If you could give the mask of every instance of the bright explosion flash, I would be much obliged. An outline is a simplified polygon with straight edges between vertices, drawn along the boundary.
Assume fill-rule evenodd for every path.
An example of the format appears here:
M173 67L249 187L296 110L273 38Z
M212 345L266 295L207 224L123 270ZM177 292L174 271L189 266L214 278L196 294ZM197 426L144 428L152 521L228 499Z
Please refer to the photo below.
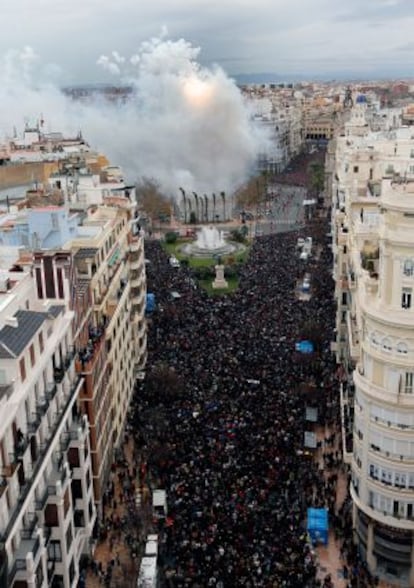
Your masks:
M212 84L206 81L200 79L195 76L185 80L183 88L184 94L186 98L190 104L195 106L200 107L204 106L209 103L212 97L213 93L213 89Z

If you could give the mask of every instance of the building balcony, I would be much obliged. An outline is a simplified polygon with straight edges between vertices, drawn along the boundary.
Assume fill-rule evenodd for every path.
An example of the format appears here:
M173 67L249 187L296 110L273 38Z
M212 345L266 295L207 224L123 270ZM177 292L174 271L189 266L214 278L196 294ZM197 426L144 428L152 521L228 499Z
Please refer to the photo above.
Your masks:
M144 288L131 288L131 296L132 304L135 306L139 305L143 302L145 293Z
M137 236L131 236L129 243L129 249L131 253L139 252L142 249L141 244L141 238Z
M337 239L338 245L345 245L348 243L349 235L348 230L345 226L341 228L340 227L337 233Z
M369 504L362 500L361 499L358 491L352 483L350 486L350 492L352 500L356 507L372 519L381 523L389 527L393 527L399 529L410 530L414 531L414 519L405 518L398 516L394 516L390 513L375 507L373 504Z
M340 290L344 290L344 291L348 290L349 286L348 278L345 276L342 275L337 278L337 285Z
M21 581L27 581L32 579L34 571L40 558L40 554L42 545L38 534L34 534L33 537L22 539L16 553L15 558L11 566L8 576L8 586L13 586L14 582ZM28 566L28 558L32 565ZM31 555L30 560L28 557L29 553Z
M69 430L70 441L78 441L83 440L88 433L88 423L86 415L82 415L82 416L73 420Z
M356 290L356 277L354 271L349 269L348 272L348 280L347 278L348 286L349 290L352 292Z
M378 292L379 287L379 283L378 274L374 273L369 274L367 271L364 271L363 280L363 284L365 288L365 292L368 297L376 296Z
M90 328L90 338L86 347L79 351L76 361L76 370L80 373L85 374L93 372L98 362L104 354L106 357L105 344L105 326Z
M49 382L46 387L45 396L49 403L50 404L53 400L57 392L57 388L56 381L52 381L54 382Z
M48 478L48 495L56 494L56 481L64 482L69 477L64 457L61 452L56 450L59 446L59 440L62 433L63 424L69 417L78 393L80 379L77 379L77 385L73 386L63 408L57 413L52 435L45 443L38 446L34 455L35 459L29 463L24 463L13 454L9 458L9 464L3 468L3 475L10 479L10 483L14 484L15 491L13 495L14 502L2 540L6 541L19 517L23 516L22 507L28 497L35 489L35 481L41 473L45 471L52 458L53 465L52 473Z
M140 338L144 336L146 332L146 321L143 317L138 323L137 335L139 339Z
M9 399L12 394L14 390L14 382L9 382L11 383L4 383L0 384L0 400L3 398Z
M36 512L43 512L45 508L48 501L49 495L48 488L46 487L43 492L39 498L35 500L35 508Z
M131 286L133 288L138 288L142 285L143 281L143 277L142 268L138 269L135 269L130 272L130 276Z
M347 337L349 349L350 356L353 361L358 361L360 354L360 350L359 331L356 319L350 311L348 311L346 317L347 315L347 323L348 337Z
M54 368L54 383L62 383L63 380L67 372L70 368L73 362L75 355L74 347L70 347L67 351L64 357L60 366Z

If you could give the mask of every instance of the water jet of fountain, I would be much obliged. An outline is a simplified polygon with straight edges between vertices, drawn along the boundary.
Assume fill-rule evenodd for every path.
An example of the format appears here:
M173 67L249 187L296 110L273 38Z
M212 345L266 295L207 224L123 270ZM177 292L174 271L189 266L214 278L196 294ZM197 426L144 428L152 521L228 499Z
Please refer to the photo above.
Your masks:
M225 241L223 237L222 231L220 231L215 227L202 227L200 231L197 232L196 246L200 248L213 251L221 248L225 245Z

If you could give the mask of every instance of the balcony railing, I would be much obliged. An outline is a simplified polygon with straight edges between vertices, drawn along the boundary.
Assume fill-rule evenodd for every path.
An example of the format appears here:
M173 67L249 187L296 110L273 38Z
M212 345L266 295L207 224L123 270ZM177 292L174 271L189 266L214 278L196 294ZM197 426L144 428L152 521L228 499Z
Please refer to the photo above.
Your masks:
M29 443L29 437L22 434L19 438L15 443L14 448L15 452L15 456L18 458L22 456L25 452L27 448Z
M29 513L28 519L29 518L30 519L26 526L21 530L20 534L22 539L30 539L32 536L38 523L39 522L38 517L35 513Z
M22 558L20 558L15 560L11 569L8 575L8 586L12 586L15 578L18 572L25 571L26 569L26 560Z
M65 453L68 450L71 439L70 435L68 432L64 432L61 436L60 441L60 447L61 451Z
M45 398L41 398L37 400L36 404L37 410L41 416L42 417L45 415L48 409L48 405L49 405L47 400L46 397Z
M80 364L77 369L82 372L87 372L92 371L95 361L101 350L105 345L105 325L101 325L103 326L91 328L89 333L90 337L89 341L85 348L79 350L77 359Z
M0 384L0 400L4 397L9 398L13 392L14 388L14 384L15 383L11 382L10 383L6 383Z
M39 536L24 539L20 545L17 553L20 556L27 553L32 553L34 561L35 560L39 552L41 545ZM21 557L17 557L14 562L8 576L8 586L12 586L15 578L18 572L26 571L26 560Z
M53 382L51 382L47 384L45 395L50 404L51 400L52 401L57 391L56 380Z
M42 416L41 416L39 412L36 412L32 413L32 418L30 422L28 424L28 431L33 434L36 432L40 424Z
M67 351L64 360L64 368L67 369L69 368L73 360L75 355L75 351L73 346L70 346Z
M47 488L48 494L50 496L55 496L57 493L56 482L60 482L62 486L67 478L68 478L66 467L62 467L58 469L56 468L52 471L53 475L53 476L55 484L49 484Z
M73 400L74 395L77 389L80 377L74 384L62 410L57 413L57 417L54 432L50 439L48 439L46 444L40 445L36 460L32 465L31 472L25 472L26 476L25 482L20 488L20 493L14 509L9 518L7 526L1 540L6 541L18 517L21 513L21 507L32 488L32 483L42 468L45 456L52 444L57 440L58 430ZM3 469L3 475L8 475L12 476L16 471L18 464L14 462L15 458L12 454L13 459L10 460L10 464ZM57 473L57 477L62 483L67 477L66 467L62 467ZM56 486L48 485L48 494L56 494Z
M45 488L44 492L43 493L39 499L35 501L35 510L40 512L43 511L47 503L49 495L48 488Z

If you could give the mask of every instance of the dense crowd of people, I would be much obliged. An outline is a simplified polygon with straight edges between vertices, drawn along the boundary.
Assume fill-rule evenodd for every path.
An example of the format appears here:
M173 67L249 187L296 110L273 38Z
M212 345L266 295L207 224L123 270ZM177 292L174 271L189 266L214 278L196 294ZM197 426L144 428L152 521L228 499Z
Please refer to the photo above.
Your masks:
M239 289L230 295L211 298L197 286L188 267L172 268L158 241L147 241L146 246L148 291L156 293L157 309L150 318L148 374L137 393L131 422L150 485L167 489L169 513L162 532L161 561L167 586L266 586L317 586L315 557L306 532L306 509L310 506L327 506L336 517L333 495L335 477L328 482L304 446L304 433L309 427L305 415L306 404L317 404L320 423L336 422L337 414L335 371L329 344L333 340L334 306L331 277L332 260L328 242L326 221L314 221L301 236L312 236L318 253L303 265L296 251L297 231L257 238L251 249L248 260L241 270ZM307 303L295 296L296 284L306 270L312 277L312 296ZM314 340L315 353L303 357L295 351L295 342L310 337ZM178 292L181 298L172 298L171 292Z

